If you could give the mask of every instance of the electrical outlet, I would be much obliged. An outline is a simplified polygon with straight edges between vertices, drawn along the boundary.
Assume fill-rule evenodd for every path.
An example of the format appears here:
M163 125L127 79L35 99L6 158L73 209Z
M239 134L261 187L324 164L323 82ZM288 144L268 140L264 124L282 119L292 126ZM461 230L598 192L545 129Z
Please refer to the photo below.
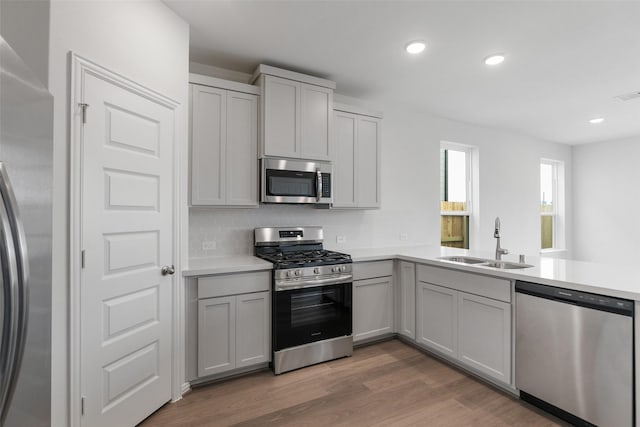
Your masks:
M203 241L202 244L202 250L205 251L211 250L215 250L217 246L216 241Z
M408 239L408 234L406 233L400 233L400 240L403 241L408 241L409 237Z
M337 235L339 236L336 236L336 243L338 244L342 244L346 243L346 236L341 235Z

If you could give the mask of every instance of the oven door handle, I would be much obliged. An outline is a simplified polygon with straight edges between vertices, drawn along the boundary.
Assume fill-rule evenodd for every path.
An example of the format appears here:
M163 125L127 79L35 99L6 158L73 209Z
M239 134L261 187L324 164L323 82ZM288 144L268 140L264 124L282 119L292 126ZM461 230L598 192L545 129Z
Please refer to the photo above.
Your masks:
M301 281L290 283L292 281L276 281L275 286L275 291L282 291L295 289L299 289L322 286L322 285L341 284L351 283L353 276L352 274L344 274L329 278L321 279L313 279Z

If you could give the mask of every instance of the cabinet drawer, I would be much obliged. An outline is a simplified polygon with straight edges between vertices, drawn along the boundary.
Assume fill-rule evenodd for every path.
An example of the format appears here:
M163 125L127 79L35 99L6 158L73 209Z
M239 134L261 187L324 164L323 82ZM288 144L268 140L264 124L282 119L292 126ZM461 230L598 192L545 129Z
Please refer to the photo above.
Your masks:
M384 261L360 262L353 264L353 280L359 280L393 275L393 260L386 260Z
M423 265L419 265L417 271L417 281L434 284L469 293L507 302L511 302L511 288L509 280L496 278L442 268Z
M242 273L237 273L200 277L197 279L198 299L256 292L266 291L270 290L271 278L271 270L265 271Z

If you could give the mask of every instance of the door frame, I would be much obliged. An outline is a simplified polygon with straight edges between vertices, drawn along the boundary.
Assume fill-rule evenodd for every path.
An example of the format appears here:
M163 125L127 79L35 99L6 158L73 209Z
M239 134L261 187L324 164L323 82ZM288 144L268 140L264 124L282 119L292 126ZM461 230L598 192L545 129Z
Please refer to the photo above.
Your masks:
M69 88L69 139L70 143L69 172L69 292L68 300L69 312L68 368L69 370L68 417L70 427L80 427L82 423L81 354L81 314L82 226L82 147L83 133L82 110L79 106L83 96L83 88L86 74L90 74L173 110L174 122L173 147L173 224L172 228L173 240L173 260L177 274L172 278L171 355L172 359L171 386L172 401L180 400L189 387L184 381L185 376L184 317L184 278L180 275L187 241L183 230L188 229L188 217L185 198L187 182L182 171L186 171L187 151L185 144L180 144L180 136L186 124L180 117L186 107L173 99L137 83L133 80L104 67L73 52L69 52L70 83ZM87 116L91 118L91 105L87 110Z

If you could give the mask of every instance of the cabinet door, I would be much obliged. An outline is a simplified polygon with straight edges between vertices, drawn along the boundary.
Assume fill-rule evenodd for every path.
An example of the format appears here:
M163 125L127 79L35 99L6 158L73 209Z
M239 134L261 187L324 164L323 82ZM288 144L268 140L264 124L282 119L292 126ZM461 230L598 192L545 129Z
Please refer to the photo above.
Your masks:
M227 95L227 127L226 150L226 204L233 206L258 206L257 173L258 169L257 156L257 128L258 124L257 113L257 96L229 91Z
M380 207L380 149L379 145L380 129L380 120L375 118L364 116L358 117L357 138L357 155L355 164L355 168L357 173L356 182L358 208L375 208Z
M511 384L511 308L510 304L478 296L459 292L459 360L483 373L507 384Z
M457 309L458 304L456 291L420 281L417 285L416 312L417 322L416 326L417 342L429 348L456 359L458 352L458 341L457 337L458 319Z
M198 376L204 376L226 371L235 368L236 352L236 305L234 296L206 299L198 301Z
M339 112L334 112L334 127L333 176L334 181L333 188L333 207L356 207L356 174L355 167L356 145L356 132L357 120L354 114Z
M300 94L300 83L272 76L265 76L264 83L264 136L263 140L264 146L264 154L268 156L278 156L299 158L300 122L299 114Z
M393 286L392 277L387 276L373 279L359 280L353 282L353 332L354 342L382 335L393 332Z
M399 262L399 325L399 333L404 336L415 340L416 336L415 331L416 323L415 319L416 299L416 287L415 264L410 262Z
M300 103L301 157L305 159L324 160L330 160L331 150L331 132L333 100L333 90L327 88L301 83L300 86L301 94Z
M270 304L269 292L256 293L236 296L236 304L237 308L236 319L236 354L237 360L236 367L241 367L263 362L268 362L270 358Z
M221 205L225 204L226 172L225 152L226 136L226 90L203 86L191 85L191 205Z

